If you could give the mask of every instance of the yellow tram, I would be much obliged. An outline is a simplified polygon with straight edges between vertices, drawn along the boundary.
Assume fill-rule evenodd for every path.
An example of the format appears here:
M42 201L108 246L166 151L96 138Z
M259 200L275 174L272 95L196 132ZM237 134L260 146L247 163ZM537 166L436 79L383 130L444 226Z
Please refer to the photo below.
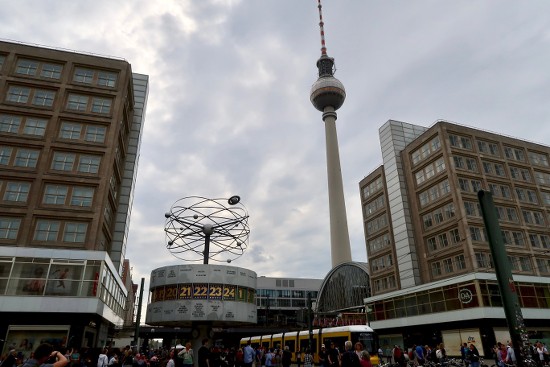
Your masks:
M312 351L315 363L319 363L318 352L324 343L328 351L330 343L334 343L341 353L344 351L344 342L350 340L354 346L356 342L361 342L363 349L368 351L371 356L371 362L374 366L379 364L377 353L378 340L376 335L371 327L364 325L350 325L348 326L343 326L315 329L313 331L313 338ZM287 345L293 356L292 363L296 363L296 354L298 350L303 353L307 348L309 344L309 331L297 331L275 334L269 334L242 338L240 342L241 347L246 346L249 340L254 348L261 346L266 349L271 348L282 348Z

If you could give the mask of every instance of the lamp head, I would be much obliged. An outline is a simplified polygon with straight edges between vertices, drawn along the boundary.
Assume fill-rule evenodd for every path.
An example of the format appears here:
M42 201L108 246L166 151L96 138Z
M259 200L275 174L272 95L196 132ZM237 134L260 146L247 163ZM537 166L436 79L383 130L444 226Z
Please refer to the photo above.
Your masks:
M235 195L231 197L228 200L228 204L231 205L235 205L239 203L240 201L240 197L237 195Z

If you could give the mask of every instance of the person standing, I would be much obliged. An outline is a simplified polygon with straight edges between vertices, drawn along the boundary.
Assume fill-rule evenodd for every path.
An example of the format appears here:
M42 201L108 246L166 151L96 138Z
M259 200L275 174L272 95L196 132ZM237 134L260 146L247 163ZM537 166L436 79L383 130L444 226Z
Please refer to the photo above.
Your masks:
M171 349L169 355L169 359L166 365L166 367L175 367L174 357L175 353L175 350L173 349Z
M338 367L340 363L340 354L334 343L335 342L331 342L329 351L328 352L328 357L329 367Z
M109 361L108 357L107 355L108 351L105 347L102 351L103 352L99 354L97 363L97 367L108 367Z
M11 349L9 352L8 356L1 362L1 366L4 367L13 367L17 366L17 353L15 349Z
M363 350L361 354L361 357L360 361L361 367L373 367L371 362L370 360L370 356L368 352L369 351Z
M319 361L320 367L329 367L328 360L328 353L326 350L325 344L321 344L321 349L319 353Z
M251 341L249 340L248 339L247 344L243 350L243 357L244 367L252 367L252 365L256 357L256 353L252 347L251 345Z
M206 338L202 340L202 346L199 348L198 353L198 367L210 367L209 356L208 341L210 341Z
M292 354L289 349L289 347L290 346L286 345L283 350L282 354L282 358L281 363L282 361L282 367L290 367L291 365L291 360Z
M309 348L306 348L306 350L304 354L304 367L313 367L313 357L311 353Z
M191 344L192 343L188 342L185 344L185 348L178 354L181 356L182 360L183 367L192 367L194 363L194 353L191 347Z
M362 357L363 346L360 342L356 342L354 346L355 348L355 352L360 360Z
M517 361L516 358L514 349L511 341L509 341L508 344L507 348L506 363L509 364L513 364L515 365Z
M299 347L296 351L296 359L297 367L300 367L301 365L302 358L301 357L301 351Z
M346 351L342 354L341 359L341 367L361 367L360 359L359 358L356 353L352 350L353 346L351 341L347 340L349 341L346 341L344 346Z
M479 367L480 365L480 360L479 353L477 349L474 344L470 343L469 350L467 356L468 359L471 367Z
M23 365L23 367L64 367L68 365L69 361L63 354L58 351L54 350L53 346L47 343L43 343L38 346L35 350L32 358L29 358ZM46 363L49 359L53 359L55 357L56 361L52 363Z

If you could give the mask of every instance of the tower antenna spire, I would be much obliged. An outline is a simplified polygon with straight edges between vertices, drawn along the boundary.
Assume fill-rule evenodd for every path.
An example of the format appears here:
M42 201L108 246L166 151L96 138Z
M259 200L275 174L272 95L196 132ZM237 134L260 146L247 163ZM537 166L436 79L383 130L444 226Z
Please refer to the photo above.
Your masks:
M321 54L323 55L327 55L327 53L325 41L324 28L324 24L322 14L322 7L321 0L318 0L318 5L320 22L319 23L320 28L321 44Z

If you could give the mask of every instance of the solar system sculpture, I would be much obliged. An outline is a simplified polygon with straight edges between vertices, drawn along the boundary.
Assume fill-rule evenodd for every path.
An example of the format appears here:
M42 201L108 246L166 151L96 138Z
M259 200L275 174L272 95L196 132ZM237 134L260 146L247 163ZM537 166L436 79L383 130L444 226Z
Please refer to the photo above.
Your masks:
M240 202L240 196L233 196L228 199L210 199L199 196L190 196L177 200L165 215L166 221L165 225L166 247L176 257L182 260L184 264L164 266L151 271L149 303L147 309L146 323L150 325L179 327L181 340L175 340L175 345L191 338L194 350L198 351L203 338L214 338L216 330L246 324L255 324L257 320L256 292L257 274L251 270L234 266L229 264L243 255L248 245L250 230L248 224L249 215L246 209ZM226 264L212 264L208 262L225 262Z

